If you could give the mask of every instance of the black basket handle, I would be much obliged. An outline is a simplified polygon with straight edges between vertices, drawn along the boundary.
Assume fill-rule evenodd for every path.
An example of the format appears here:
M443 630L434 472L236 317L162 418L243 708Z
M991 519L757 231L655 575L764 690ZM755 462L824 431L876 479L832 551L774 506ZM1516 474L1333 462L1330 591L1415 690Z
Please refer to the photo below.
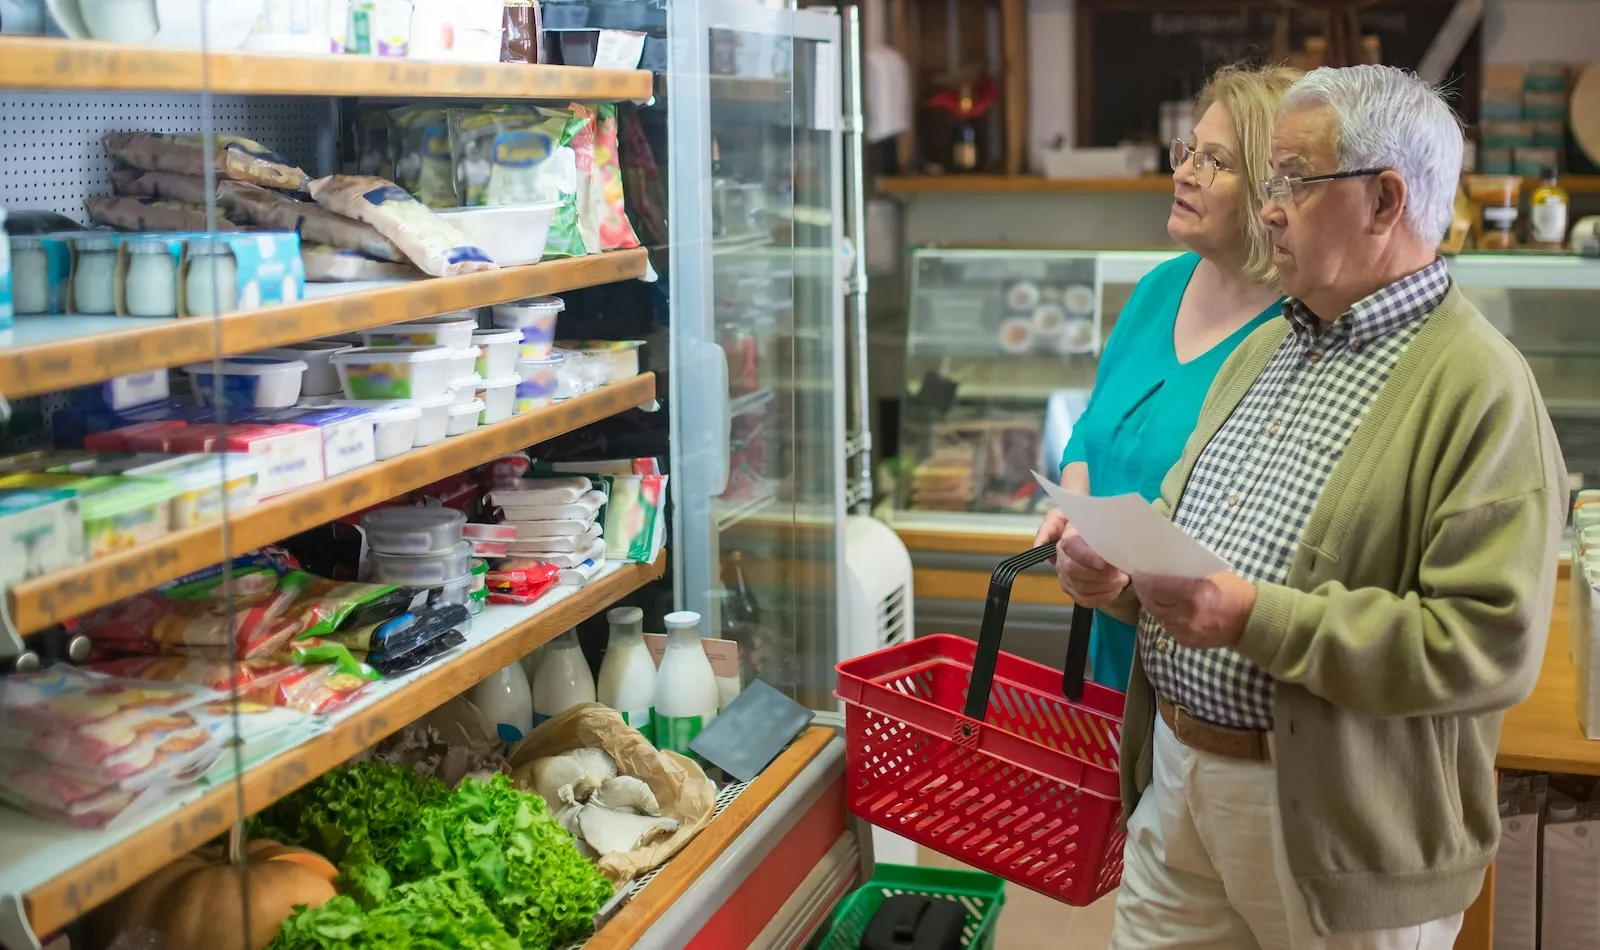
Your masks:
M970 679L964 714L967 718L982 722L985 717L1014 580L1023 570L1051 559L1056 551L1055 544L1045 544L1002 562L993 573L980 627L977 650ZM1075 605L1064 666L1063 694L1068 700L1079 701L1082 697L1093 610Z

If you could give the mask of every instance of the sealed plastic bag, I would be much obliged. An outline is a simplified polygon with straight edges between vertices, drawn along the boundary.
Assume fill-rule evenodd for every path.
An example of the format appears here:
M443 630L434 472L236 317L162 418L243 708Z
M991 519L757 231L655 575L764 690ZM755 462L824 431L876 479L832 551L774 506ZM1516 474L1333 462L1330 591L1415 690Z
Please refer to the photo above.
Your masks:
M417 278L424 276L408 263L393 263L377 259L357 251L320 244L302 244L301 255L307 282L343 282Z
M553 217L544 253L545 258L582 256L587 250L578 228L577 206L580 177L572 138L591 123L589 118L564 110L540 108L529 110L449 110L457 196L464 207L497 206L553 201L561 204Z
M317 203L337 213L369 223L398 246L414 265L429 275L441 277L498 268L482 249L471 244L459 230L435 214L394 183L374 177L335 175L310 182L309 189Z
M370 225L338 214L311 202L307 202L245 182L226 181L218 185L219 199L233 215L266 230L299 232L304 239L314 243L357 251L376 259L392 262L403 262L407 259L396 245Z
M196 133L116 132L102 136L102 144L107 154L125 165L141 170L170 172L202 178L207 163L203 135ZM302 170L257 142L238 136L218 134L213 137L215 149L213 164L218 176L268 187L290 190L303 190L309 178Z
M590 195L578 214L581 222L584 206L598 217L599 249L604 251L640 247L640 241L626 213L623 179L620 163L617 106L611 102L596 106L594 150L589 179Z
M175 231L202 232L209 229L204 205L149 198L122 196L90 196L85 199L85 208L92 222L128 231ZM241 231L238 226L219 216L217 231Z
M113 170L110 176L115 193L123 196L153 198L202 206L208 198L203 177L166 172L122 168Z
M208 657L228 656L231 648L240 659L268 656L283 647L296 632L296 624L279 622L281 617L308 581L310 576L296 571L279 577L266 569L235 580L233 599L223 596L220 582L191 592L137 595L94 612L81 619L81 630L98 647L115 652L143 654L156 653Z
M408 105L391 110L390 118L392 124L390 146L395 158L393 165L395 182L423 204L431 208L451 208L458 204L452 177L452 144L447 111L436 107Z

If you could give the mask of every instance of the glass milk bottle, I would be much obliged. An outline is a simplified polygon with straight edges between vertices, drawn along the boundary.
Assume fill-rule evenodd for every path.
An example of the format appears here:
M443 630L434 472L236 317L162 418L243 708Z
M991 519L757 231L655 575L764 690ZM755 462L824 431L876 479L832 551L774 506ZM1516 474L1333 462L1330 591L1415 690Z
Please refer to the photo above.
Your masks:
M701 642L700 615L689 611L670 613L664 618L668 641L657 679L655 706L655 741L658 748L692 756L689 744L717 714L719 697L716 679Z
M532 683L533 699L533 718L535 726L578 704L596 702L595 681L580 646L575 629L569 629L547 645L540 660Z
M469 701L483 712L495 724L498 738L508 745L520 741L533 724L533 707L528 682L519 663L514 662L494 673L474 687L468 694Z
M644 640L642 631L643 611L636 607L619 607L608 611L607 618L610 628L608 646L599 672L597 694L599 702L620 712L625 722L637 730L647 739L654 739L651 724L657 677L655 663Z

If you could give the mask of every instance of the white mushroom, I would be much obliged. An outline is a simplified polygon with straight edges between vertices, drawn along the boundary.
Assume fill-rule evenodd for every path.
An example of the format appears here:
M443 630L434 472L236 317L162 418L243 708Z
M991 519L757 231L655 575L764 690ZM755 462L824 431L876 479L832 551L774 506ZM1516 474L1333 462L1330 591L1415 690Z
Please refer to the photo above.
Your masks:
M629 852L675 832L679 824L675 819L621 814L612 810L591 805L583 805L577 816L582 838L600 854Z
M588 799L590 804L626 813L660 816L661 812L656 797L647 783L635 776L617 776L605 781Z

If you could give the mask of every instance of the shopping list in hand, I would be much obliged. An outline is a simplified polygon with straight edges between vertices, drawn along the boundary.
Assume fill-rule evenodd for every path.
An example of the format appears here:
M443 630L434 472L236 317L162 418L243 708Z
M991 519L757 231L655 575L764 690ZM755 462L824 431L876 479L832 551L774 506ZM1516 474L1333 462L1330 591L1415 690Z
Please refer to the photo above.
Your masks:
M1094 497L1067 492L1034 470L1035 478L1091 548L1109 563L1127 573L1141 572L1155 575L1198 578L1233 570L1229 564L1156 511L1147 501L1135 494L1106 497Z

